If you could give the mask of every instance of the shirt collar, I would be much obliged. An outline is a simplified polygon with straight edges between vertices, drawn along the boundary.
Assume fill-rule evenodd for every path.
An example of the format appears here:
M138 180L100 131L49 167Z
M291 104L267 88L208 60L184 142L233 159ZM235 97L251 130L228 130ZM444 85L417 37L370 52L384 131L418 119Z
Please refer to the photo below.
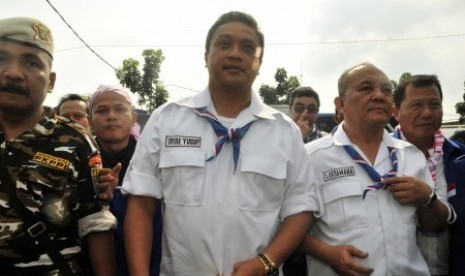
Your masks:
M254 117L274 120L275 118L273 115L278 112L264 104L252 90L251 101L249 106L240 113L246 112L250 113ZM198 93L192 97L187 97L178 101L177 104L191 108L199 108L212 105L212 102L209 89L205 88L204 90Z
M334 135L334 144L339 146L348 145L353 145L343 128L344 121L338 125L336 132L332 135ZM399 144L400 140L395 139L390 135L389 134L385 128L383 131L382 143L388 147L400 148L405 147L402 145L409 145L406 143L400 143Z

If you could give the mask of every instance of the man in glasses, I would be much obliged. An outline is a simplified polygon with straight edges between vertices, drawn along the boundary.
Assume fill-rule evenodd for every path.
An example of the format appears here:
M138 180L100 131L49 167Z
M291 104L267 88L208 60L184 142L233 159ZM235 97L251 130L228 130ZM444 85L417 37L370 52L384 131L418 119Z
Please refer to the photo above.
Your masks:
M318 129L315 123L318 117L320 102L318 94L310 87L299 87L293 90L289 98L289 115L297 124L301 130L304 143L308 143L309 142L327 135L327 133Z
M55 109L58 115L65 117L74 121L82 126L87 129L90 129L89 122L89 111L87 107L87 99L82 96L78 94L66 94L65 96L61 97L59 103Z

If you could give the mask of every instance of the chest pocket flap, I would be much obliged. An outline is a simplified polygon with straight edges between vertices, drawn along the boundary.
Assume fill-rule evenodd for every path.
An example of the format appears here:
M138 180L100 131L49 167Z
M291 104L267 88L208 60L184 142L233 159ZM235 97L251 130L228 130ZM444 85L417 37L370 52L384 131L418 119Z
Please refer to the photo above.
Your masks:
M346 197L357 196L362 196L363 192L360 182L354 181L339 180L334 182L325 183L322 187L324 203L330 203L336 200L341 199Z
M242 156L241 172L252 172L257 173L277 179L286 179L286 162L275 158L265 158L257 156L247 155Z
M244 155L242 158L241 171L239 208L243 211L256 211L265 212L278 211L283 199L284 181L286 178L286 162L275 158L266 158L249 155Z
M204 170L206 155L204 151L190 148L188 149L176 149L162 150L160 157L159 168L161 169L163 192L164 202L167 204L189 206L200 206L202 203L202 196L204 176Z

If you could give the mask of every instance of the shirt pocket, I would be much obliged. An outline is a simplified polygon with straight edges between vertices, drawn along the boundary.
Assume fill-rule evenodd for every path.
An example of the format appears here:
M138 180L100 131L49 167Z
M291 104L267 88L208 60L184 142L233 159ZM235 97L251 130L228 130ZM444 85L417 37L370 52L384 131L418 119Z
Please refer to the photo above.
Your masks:
M328 225L331 228L336 231L343 231L358 228L368 227L366 207L362 198L363 193L363 189L360 182L345 179L343 180L337 180L325 183L321 188L323 197L324 207L324 212L321 217Z
M188 206L200 206L202 202L202 198L204 177L204 170L206 155L204 151L191 149L185 150L175 149L161 151L159 167L161 171L163 194L165 204Z
M18 179L25 185L17 185L17 193L18 197L22 202L26 208L33 212L41 211L41 216L43 221L52 223L56 226L61 227L65 227L71 225L71 212L72 208L70 198L71 181L70 176L70 171L64 170L59 170L39 165L33 164L31 165L25 165L21 166L18 172Z
M243 154L241 162L241 176L239 186L239 207L241 211L245 211L270 212L278 210L282 204L283 200L284 185L287 173L287 169L286 162L275 158L265 158L256 156L244 155Z
M57 193L62 194L65 188L70 182L70 171L64 170L55 169L36 164L30 163L30 164L21 166L18 172L18 177L27 187L35 192L40 193L43 189L56 192Z

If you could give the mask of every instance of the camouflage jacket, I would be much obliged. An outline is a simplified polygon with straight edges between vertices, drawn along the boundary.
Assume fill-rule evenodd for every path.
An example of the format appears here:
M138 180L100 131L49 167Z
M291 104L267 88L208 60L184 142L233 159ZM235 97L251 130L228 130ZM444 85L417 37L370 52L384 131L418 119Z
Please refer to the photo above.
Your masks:
M81 249L81 239L91 232L106 231L114 227L116 221L109 211L103 208L96 197L96 174L98 169L92 161L101 160L95 142L88 133L65 118L57 117L44 117L32 128L13 140L5 141L4 133L0 129L0 166L6 166L11 179L15 185L18 199L41 220L46 224L50 238L54 240L67 258L79 253ZM5 190L5 180L0 178L0 258L21 266L48 265L52 263L45 252L30 242L29 237L25 233L22 220L10 206L8 197Z

